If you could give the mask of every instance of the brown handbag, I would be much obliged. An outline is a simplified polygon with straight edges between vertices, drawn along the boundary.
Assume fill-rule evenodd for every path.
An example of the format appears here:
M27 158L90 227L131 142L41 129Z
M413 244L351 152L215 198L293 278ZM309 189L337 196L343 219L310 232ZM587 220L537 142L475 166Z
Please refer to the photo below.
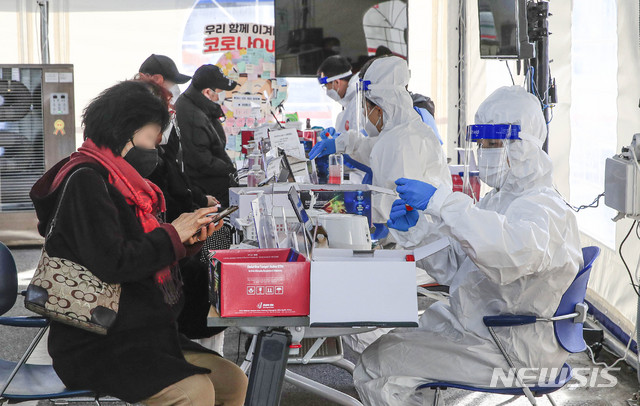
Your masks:
M115 320L118 312L121 289L120 284L109 284L102 281L84 266L67 259L49 256L45 250L46 244L54 228L56 220L69 180L66 181L55 213L46 236L41 257L34 275L26 290L25 301L25 307L34 312L55 321L66 324L99 334L105 335ZM69 179L76 173L82 170L91 170L87 168L81 168L70 175Z

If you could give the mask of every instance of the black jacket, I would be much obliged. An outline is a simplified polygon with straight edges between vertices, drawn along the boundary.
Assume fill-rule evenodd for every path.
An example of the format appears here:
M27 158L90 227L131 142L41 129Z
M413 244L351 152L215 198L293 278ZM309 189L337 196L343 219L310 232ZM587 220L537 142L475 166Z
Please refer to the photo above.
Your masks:
M162 293L154 280L155 273L164 267L175 265L178 260L197 251L198 247L186 250L174 228L169 223L145 234L132 208L117 189L109 183L107 170L97 164L83 164L73 171L60 207L54 230L46 242L46 249L49 255L69 259L86 267L103 281L110 283L120 283L122 288L118 315L107 335L100 335L56 322L51 322L48 345L54 369L66 386L72 389L90 389L101 395L112 395L131 403L150 397L164 388L189 376L208 372L185 361L182 350L208 351L178 333L176 319L182 307L183 300L172 306L165 303ZM48 171L32 188L31 195L39 222L39 232L43 235L54 213L62 186L51 192L50 185L67 158ZM80 170L83 166L90 169Z
M426 109L435 119L435 105L433 101L430 97L422 95L423 94L409 92L412 99L413 105L415 107L422 108Z
M162 145L157 147L159 158L158 165L154 171L148 178L161 189L165 197L167 210L166 217L166 222L171 222L176 219L179 215L186 212L190 212L202 207L207 207L207 197L199 191L191 186L185 173L181 171L172 153L170 145Z
M178 145L179 141L174 128L167 144L158 147L159 159L158 165L148 179L160 187L165 198L167 211L166 216L167 222L171 222L183 213L192 211L198 208L207 206L206 196L190 186L189 182L186 176L181 170L177 162ZM196 256L181 259L179 264L183 281L184 299L184 307L177 320L179 331L189 338L200 338L209 337L223 331L224 328L207 327L206 323L210 306L208 295L209 290L208 275L208 267Z
M231 185L229 176L236 173L235 167L225 150L226 138L220 119L223 115L221 107L208 99L199 91L191 85L178 99L175 104L176 116L182 142L185 171L194 189L199 189L202 193L216 197L224 207L228 206L228 189Z

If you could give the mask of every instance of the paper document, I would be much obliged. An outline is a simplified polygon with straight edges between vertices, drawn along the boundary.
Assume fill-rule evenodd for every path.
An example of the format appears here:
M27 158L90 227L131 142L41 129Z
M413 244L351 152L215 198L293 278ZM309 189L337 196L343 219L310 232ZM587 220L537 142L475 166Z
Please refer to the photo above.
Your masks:
M301 159L305 159L304 148L299 142L297 130L293 128L288 128L280 130L274 131L269 131L269 137L271 140L271 147L274 149L278 147L284 149L286 154L290 156L296 157Z
M414 253L415 261L418 261L439 251L449 246L449 239L445 237L428 244L418 248L414 249Z

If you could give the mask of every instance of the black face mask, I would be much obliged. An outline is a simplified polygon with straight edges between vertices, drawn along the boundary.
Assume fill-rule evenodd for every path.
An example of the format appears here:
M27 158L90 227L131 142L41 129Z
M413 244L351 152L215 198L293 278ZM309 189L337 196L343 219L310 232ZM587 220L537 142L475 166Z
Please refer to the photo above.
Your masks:
M158 163L158 152L156 148L150 149L138 147L134 145L126 154L124 158L133 168L137 170L142 177L146 178L154 171Z

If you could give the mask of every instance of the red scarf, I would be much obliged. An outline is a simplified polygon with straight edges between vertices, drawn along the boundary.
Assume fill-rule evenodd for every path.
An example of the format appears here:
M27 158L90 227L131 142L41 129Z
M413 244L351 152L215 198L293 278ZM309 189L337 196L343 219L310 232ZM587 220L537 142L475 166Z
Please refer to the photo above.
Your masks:
M149 232L158 227L159 222L156 216L160 212L166 212L165 200L162 192L155 184L141 176L123 157L115 155L109 148L96 146L92 140L86 139L78 151L72 154L69 161L60 170L52 183L51 190L55 190L60 185L72 168L82 163L96 161L108 170L109 176L109 183L115 187L125 198L128 204L135 206L136 214L145 232Z
M164 196L158 186L143 177L122 157L113 153L109 148L96 146L92 139L87 139L78 150L71 155L69 160L58 172L50 188L50 192L56 189L61 184L72 169L80 164L91 163L98 163L108 170L108 181L113 186L123 195L127 203L134 206L136 215L142 226L145 234L160 226L157 214L166 211ZM155 273L155 281L163 292L166 302L172 305L180 298L174 282L181 283L173 280L170 266Z

